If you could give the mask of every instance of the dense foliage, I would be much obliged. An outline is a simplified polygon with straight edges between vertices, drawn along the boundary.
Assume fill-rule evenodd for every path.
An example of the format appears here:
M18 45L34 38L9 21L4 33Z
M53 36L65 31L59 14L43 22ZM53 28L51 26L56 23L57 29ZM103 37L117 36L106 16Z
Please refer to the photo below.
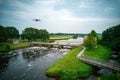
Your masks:
M49 39L49 34L47 30L43 29L38 30L38 29L30 27L29 28L25 28L21 35L22 39L28 39L29 41L33 41L38 39L45 40Z
M97 32L96 34L95 30L92 30L90 34L94 37L97 37Z
M5 42L7 39L7 33L4 27L2 26L0 26L0 42Z
M19 38L19 31L14 27L6 27L7 34L9 39L18 38Z
M72 36L76 35L80 37L83 37L87 35L88 34L80 33L50 33L50 36Z
M47 30L43 29L38 30L38 29L30 27L29 28L25 28L21 35L21 37L23 40L26 39L29 41L35 41L39 39L43 41L45 41L49 39L49 34ZM19 37L19 31L14 27L5 27L0 25L0 42L5 42L10 41L14 39L19 39L20 35Z
M77 39L78 37L78 35L76 33L74 36L73 34L73 39Z
M101 44L102 44L114 50L119 51L120 51L120 25L116 25L118 26L114 26L106 30L102 33L102 37Z
M14 27L8 27L0 26L0 42L5 42L9 39L10 40L14 39L19 38L19 34L18 30Z
M95 47L97 43L97 34L93 29L90 34L89 33L84 41L84 44L87 48L91 49Z

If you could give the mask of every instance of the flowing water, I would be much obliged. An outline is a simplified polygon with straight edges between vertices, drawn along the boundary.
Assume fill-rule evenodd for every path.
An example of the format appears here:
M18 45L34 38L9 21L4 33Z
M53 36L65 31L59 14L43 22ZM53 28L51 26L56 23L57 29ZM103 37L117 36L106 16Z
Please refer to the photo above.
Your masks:
M6 53L6 55L4 55L0 54L0 80L55 80L55 79L47 77L46 74L46 69L48 68L57 61L65 55L71 50L67 49L54 49L56 48L52 49L43 48L35 47L31 47L29 48L28 48L16 50ZM79 42L79 45L83 43L83 38L80 38L76 39L60 40L53 43L66 44L78 44ZM109 70L105 69L101 69L95 72L98 74L110 74L113 73ZM91 74L88 78L84 79L77 79L80 80L93 80L97 77L96 74Z
M45 48L34 47L30 47L30 48L21 49L13 51L6 53L8 55L0 55L0 80L54 80L53 78L49 78L47 77L45 72L47 68L48 68L59 59L64 56L62 55L65 53L70 51L67 49L61 49L63 50L55 49L51 49L49 50Z

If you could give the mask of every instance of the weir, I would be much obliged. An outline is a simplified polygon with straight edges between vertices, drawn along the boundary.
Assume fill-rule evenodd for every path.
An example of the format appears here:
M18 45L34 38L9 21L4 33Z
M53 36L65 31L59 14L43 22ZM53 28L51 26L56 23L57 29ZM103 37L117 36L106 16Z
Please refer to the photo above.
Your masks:
M73 44L60 44L56 43L58 44L52 43L45 43L35 42L31 42L31 45L34 46L44 47L53 48L66 49L72 49L78 46L79 46L81 45Z

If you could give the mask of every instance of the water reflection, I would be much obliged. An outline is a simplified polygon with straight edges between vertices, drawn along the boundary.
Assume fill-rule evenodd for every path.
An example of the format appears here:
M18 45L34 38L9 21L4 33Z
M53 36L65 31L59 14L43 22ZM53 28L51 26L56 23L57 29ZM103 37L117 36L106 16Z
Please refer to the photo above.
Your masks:
M65 53L69 51L69 50L65 49L67 50L60 50L56 48L57 49L50 49L48 50L47 48L31 47L32 48L27 48L14 51L10 52L9 51L6 57L2 57L0 56L1 57L0 60L0 68L3 72L0 73L0 80L54 80L53 78L49 78L46 76L46 72L45 72L48 67L49 67L59 59L62 57L63 57L63 53ZM13 56L13 54L16 55L18 56Z
M0 55L0 72L2 72L6 71L6 70L8 66L9 60L10 58L9 57L5 57L5 55Z

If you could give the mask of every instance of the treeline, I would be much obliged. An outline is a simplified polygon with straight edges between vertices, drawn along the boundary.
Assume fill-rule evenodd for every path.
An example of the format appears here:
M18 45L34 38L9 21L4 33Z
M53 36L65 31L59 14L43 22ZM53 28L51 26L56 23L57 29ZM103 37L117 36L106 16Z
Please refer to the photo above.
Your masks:
M5 27L0 25L0 42L5 42L9 40L19 38L20 34L19 36L19 31L14 27Z
M112 48L110 49L117 51L119 54L120 52L120 24L109 28L104 31L103 32L101 38L99 38L97 33L93 30L92 29L91 33L90 33L86 36L88 37L84 39L85 41L85 45L88 47L94 48L95 47L97 43L108 47L108 48Z
M59 35L57 36L68 35L72 35L72 36L76 35L80 37L83 37L89 35L86 33L87 34L83 33L50 33L50 36ZM100 33L95 33L98 35L103 35Z
M45 41L49 39L49 32L47 30L43 29L38 30L38 29L30 27L29 28L25 28L21 35L21 37L23 40L27 39L29 41L35 41L39 39L40 40L41 40Z
M116 51L120 53L120 24L115 26L114 26L106 30L102 33L102 38L99 43L108 47L111 48L111 49Z
M76 33L50 33L50 36L55 36L55 35L59 36L68 35L72 35L72 36L76 35L80 37L83 37L87 35L88 34Z
M26 28L22 31L22 34L19 34L19 31L14 27L12 27L8 26L10 27L5 27L0 25L0 42L5 42L12 41L12 39L17 39L21 38L23 40L31 41L35 41L39 39L40 40L44 40L44 41L49 39L49 32L47 30L43 29L38 30L38 29L30 27Z
M91 48L95 48L95 47L97 43L105 46L111 49L112 50L117 52L120 58L120 24L109 28L104 31L103 32L101 38L99 38L97 34L94 30L90 31L92 32L88 34L86 39L85 37L84 39L85 43L84 41L85 46Z

